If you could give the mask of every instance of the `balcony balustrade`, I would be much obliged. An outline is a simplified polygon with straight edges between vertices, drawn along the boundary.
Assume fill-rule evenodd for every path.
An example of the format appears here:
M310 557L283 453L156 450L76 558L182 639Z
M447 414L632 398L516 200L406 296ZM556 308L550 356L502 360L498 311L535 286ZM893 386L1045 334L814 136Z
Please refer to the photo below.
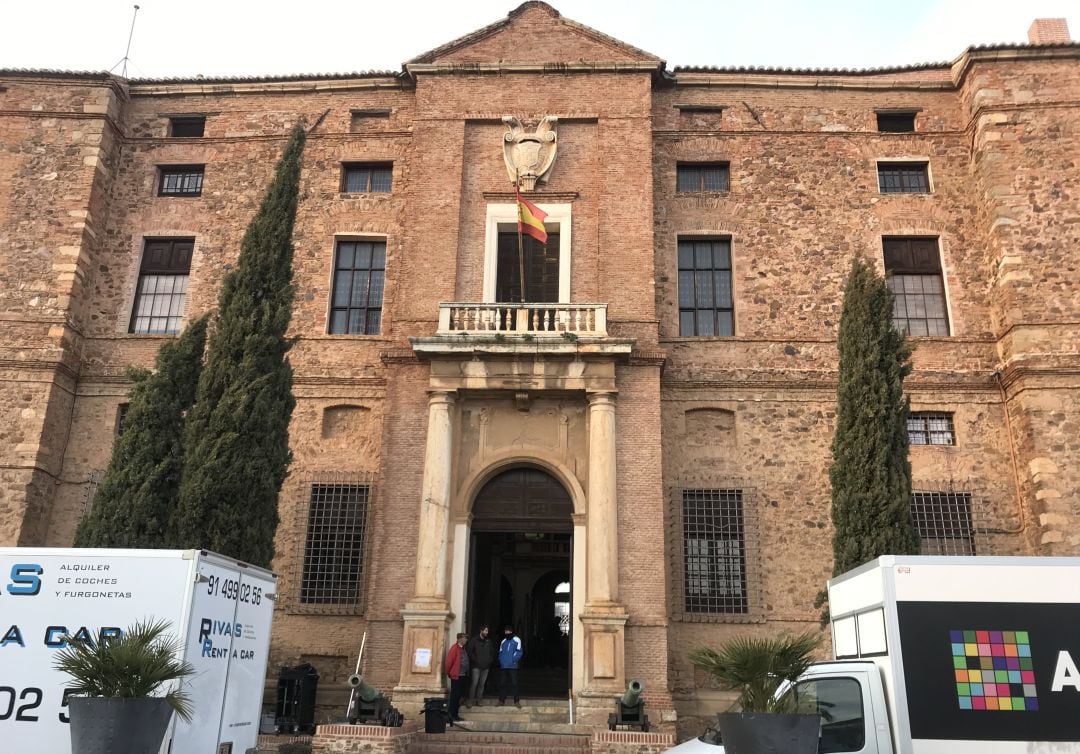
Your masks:
M454 335L557 336L568 334L581 337L607 338L606 317L607 305L590 303L568 304L528 303L524 304L502 303L441 303L437 335Z

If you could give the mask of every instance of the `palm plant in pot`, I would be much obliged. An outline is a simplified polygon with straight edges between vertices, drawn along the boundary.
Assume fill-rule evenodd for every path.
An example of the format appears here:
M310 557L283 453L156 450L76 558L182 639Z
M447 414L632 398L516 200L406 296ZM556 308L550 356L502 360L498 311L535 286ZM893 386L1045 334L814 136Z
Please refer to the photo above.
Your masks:
M784 635L769 637L738 637L717 649L703 647L693 651L690 656L691 662L711 675L725 690L738 691L737 712L720 713L717 719L726 754L817 754L820 718L815 714L800 714L794 685L791 692L778 695L781 685L794 682L813 663L813 654L820 644L820 636L810 632L796 636Z
M74 679L68 687L70 728L73 754L157 754L173 713L185 720L191 719L191 702L187 695L176 687L178 682L193 674L194 670L190 664L180 659L181 640L172 633L168 621L146 620L134 624L118 636L103 636L96 642L69 638L65 647L57 652L53 666Z

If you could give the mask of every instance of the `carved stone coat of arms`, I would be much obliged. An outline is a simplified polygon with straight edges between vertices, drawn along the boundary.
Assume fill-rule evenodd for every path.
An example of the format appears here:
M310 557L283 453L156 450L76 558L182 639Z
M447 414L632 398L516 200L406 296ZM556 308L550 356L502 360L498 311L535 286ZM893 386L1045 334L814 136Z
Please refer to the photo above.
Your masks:
M505 162L510 180L518 185L524 191L533 191L538 180L546 182L555 159L557 147L557 137L556 128L558 121L557 116L544 116L533 133L527 132L525 127L516 116L504 116L501 121L508 127L503 140Z

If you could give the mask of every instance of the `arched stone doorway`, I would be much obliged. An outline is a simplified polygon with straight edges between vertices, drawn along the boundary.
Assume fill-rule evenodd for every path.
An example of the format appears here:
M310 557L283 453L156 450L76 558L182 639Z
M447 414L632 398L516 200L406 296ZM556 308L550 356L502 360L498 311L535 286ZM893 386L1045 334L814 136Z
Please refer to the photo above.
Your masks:
M504 625L513 625L523 644L524 654L519 675L521 697L564 698L570 685L571 622L562 619L571 601L568 584L572 583L573 507L570 496L560 482L548 472L534 467L522 466L503 471L486 483L473 502L465 623L472 634L487 624L496 642L501 641ZM488 696L495 696L499 691L497 673L488 682Z

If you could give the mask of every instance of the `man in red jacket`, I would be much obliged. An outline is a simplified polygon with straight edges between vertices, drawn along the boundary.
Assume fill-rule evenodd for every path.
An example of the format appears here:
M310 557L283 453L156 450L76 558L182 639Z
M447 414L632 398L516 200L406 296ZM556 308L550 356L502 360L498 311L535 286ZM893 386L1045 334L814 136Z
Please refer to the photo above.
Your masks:
M446 673L450 680L450 695L448 709L450 720L454 722L462 720L459 714L461 700L465 692L469 677L469 660L467 652L464 650L468 637L466 633L458 633L455 644L451 646L446 656L444 667Z

